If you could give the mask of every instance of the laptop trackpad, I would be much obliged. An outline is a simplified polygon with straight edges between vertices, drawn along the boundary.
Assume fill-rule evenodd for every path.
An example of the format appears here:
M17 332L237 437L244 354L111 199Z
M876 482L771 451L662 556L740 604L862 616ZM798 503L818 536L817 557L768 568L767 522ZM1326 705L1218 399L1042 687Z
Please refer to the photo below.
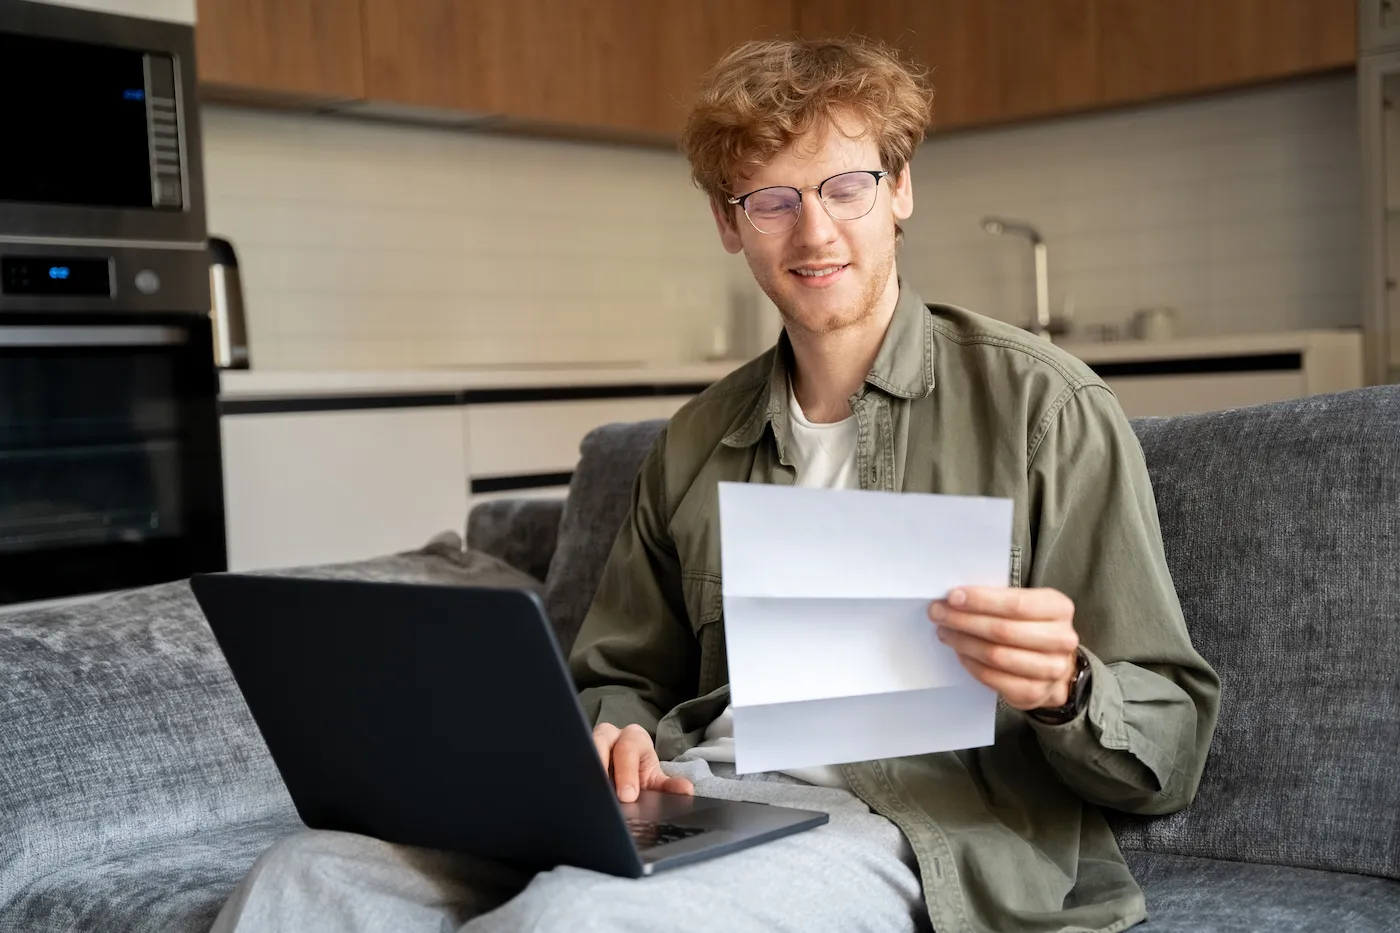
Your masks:
M709 822L702 817L704 813L717 807L721 802L710 798L642 790L636 803L620 803L623 815L629 822L636 821L667 823L705 827Z

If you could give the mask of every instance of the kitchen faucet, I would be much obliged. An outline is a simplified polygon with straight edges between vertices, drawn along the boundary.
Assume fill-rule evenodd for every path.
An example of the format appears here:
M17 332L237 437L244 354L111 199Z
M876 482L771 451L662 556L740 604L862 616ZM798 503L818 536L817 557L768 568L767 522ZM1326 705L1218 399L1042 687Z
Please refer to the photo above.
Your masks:
M1031 243L1034 260L1036 295L1035 320L1027 329L1040 336L1047 337L1064 331L1064 327L1052 322L1049 303L1048 262L1047 248L1043 238L1035 227L1026 222L1004 218L990 216L982 218L981 227L991 235L1016 234L1024 237Z

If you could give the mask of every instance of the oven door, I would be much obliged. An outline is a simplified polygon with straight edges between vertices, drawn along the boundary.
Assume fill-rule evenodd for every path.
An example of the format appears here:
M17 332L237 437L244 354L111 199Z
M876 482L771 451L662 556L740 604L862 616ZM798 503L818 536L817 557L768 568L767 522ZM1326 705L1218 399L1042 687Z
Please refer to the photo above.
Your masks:
M6 313L0 320L0 605L116 590L188 577L191 573L226 569L216 381L209 322L205 315L63 317Z

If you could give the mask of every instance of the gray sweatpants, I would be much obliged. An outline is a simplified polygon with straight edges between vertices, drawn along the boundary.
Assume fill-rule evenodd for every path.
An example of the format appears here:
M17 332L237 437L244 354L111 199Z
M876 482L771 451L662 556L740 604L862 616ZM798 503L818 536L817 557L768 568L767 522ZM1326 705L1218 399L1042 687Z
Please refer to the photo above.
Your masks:
M396 846L358 835L308 830L277 843L259 859L225 905L210 933L389 931L396 933L500 933L520 931L668 931L686 933L905 931L929 929L914 857L900 831L848 791L808 785L782 775L734 776L732 766L685 760L665 765L666 772L693 779L698 795L763 802L826 811L832 816L829 825L741 852L633 881L566 866L528 878L489 863L435 851Z

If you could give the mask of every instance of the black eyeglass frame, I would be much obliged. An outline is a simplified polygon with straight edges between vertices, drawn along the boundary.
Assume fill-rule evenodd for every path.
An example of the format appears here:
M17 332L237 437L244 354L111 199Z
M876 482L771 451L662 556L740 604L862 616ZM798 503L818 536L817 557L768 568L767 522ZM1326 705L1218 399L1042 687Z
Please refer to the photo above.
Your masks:
M876 199L872 199L870 207L862 214L851 218L838 218L833 215L821 191L826 184L834 179L853 174L871 174L875 179L877 193L879 181L893 174L887 170L848 170L833 175L814 185L799 188L792 186L767 186L740 195L727 198L727 203L739 206L754 229L761 234L768 235L785 232L795 226L801 214L804 201L803 192L814 189L823 208L834 221L853 221L868 215L873 208ZM786 190L796 192L797 200L797 207L792 225L780 231L766 231L761 229L748 214L745 202L751 197L763 191Z

